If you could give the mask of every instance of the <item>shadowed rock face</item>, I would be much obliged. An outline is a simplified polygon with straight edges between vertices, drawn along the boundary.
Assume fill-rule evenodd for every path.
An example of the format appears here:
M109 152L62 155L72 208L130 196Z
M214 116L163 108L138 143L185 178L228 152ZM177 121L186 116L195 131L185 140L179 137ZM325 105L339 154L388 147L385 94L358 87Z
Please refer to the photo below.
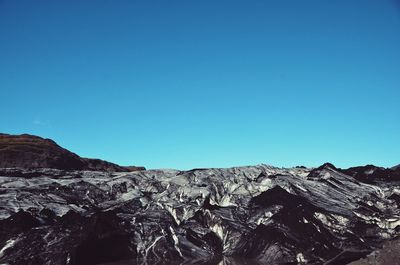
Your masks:
M330 169L350 176L361 182L368 183L377 183L381 181L400 181L400 166L396 166L391 168L387 168L379 167L372 165L353 167L346 169L340 169L329 163L326 163L321 166L312 170L309 175L310 178L317 177L320 175L320 172L326 169Z
M377 167L373 165L365 165L367 166L354 167L342 170L340 171L346 174L352 176L356 179L363 182L369 183L373 183L379 181L400 181L400 167L398 166L391 168L387 168Z
M3 169L0 173L0 263L20 265L31 264L61 265L100 264L144 264L201 264L346 264L365 257L400 235L400 182L378 179L371 183L365 183L329 164L314 169L303 168L280 168L264 165L224 169L202 169L186 171L170 170L152 170L132 172L113 172L73 171L50 169Z
M352 262L350 265L378 265L385 264L383 265L390 264L396 265L400 264L399 254L400 252L400 240L398 239L396 240L390 241L384 244L382 248L371 253L364 259Z
M116 172L142 170L145 168L139 167L124 167L98 159L94 159L82 158L75 154L59 146L53 141L49 139L44 139L40 137L26 134L18 135L0 134L0 168L53 168L67 170L84 170L107 171L118 171Z

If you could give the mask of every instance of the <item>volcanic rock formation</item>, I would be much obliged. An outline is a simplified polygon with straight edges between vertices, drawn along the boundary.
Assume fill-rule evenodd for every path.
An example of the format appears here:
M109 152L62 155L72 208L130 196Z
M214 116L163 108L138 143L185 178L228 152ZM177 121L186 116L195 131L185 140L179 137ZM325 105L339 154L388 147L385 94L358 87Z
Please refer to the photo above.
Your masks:
M373 264L396 264L396 255L391 252L399 250L400 220L400 191L399 166L388 169L372 166L339 169L328 163L316 168L297 167L293 168L280 168L264 165L223 169L198 169L186 171L172 170L144 170L132 172L122 172L131 169L103 161L82 158L62 148L50 140L28 135L13 136L1 134L0 139L0 225L0 264L19 265L92 265L129 260L120 264L290 264Z
M400 235L400 183L390 178L364 182L337 169L332 165L326 164L319 168L280 168L264 165L223 169L202 169L185 171L171 170L153 170L130 172L69 171L53 169L3 169L0 174L0 264L39 264L58 265L99 264L122 260L132 260L130 264L158 264L162 261L172 264L294 264L346 264L365 257Z

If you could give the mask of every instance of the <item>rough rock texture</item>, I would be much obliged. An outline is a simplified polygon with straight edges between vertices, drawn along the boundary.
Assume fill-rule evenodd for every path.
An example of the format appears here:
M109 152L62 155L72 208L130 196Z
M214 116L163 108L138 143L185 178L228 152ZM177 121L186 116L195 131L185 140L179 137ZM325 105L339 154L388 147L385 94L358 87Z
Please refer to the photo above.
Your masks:
M94 159L82 158L75 154L59 146L53 141L49 139L44 139L40 137L26 134L18 135L0 134L0 168L53 168L67 170L84 170L107 171L115 171L119 172L128 171L144 170L144 167L124 167L98 159Z
M329 164L313 169L301 167L284 169L264 165L224 169L202 169L186 171L168 170L153 170L124 173L113 172L71 171L48 169L3 169L0 173L0 264L42 264L55 265L100 264L124 260L132 260L149 264L241 264L346 264L365 257L400 235L400 182L391 179L362 182Z
M400 181L400 167L398 166L388 169L371 165L365 165L367 166L353 167L348 169L342 170L340 171L346 174L352 176L358 180L365 182L371 183L375 183L378 181Z
M394 240L388 242L384 244L382 248L373 252L366 257L367 258L350 263L350 265L377 265L382 264L399 265L400 263L400 258L399 260L400 252L400 240Z

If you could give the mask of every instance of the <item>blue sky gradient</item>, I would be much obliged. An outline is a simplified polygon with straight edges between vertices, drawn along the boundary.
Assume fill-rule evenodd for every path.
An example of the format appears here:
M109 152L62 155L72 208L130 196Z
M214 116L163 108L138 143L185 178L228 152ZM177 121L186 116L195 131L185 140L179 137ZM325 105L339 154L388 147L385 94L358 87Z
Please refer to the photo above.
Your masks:
M100 158L125 165L141 165L151 168L173 168L224 167L264 163L279 166L317 166L327 161L341 167L373 163L382 166L394 166L400 162L400 3L393 0L283 1L171 0L133 1L1 0L0 5L0 132L34 134L53 139L63 146L83 156Z

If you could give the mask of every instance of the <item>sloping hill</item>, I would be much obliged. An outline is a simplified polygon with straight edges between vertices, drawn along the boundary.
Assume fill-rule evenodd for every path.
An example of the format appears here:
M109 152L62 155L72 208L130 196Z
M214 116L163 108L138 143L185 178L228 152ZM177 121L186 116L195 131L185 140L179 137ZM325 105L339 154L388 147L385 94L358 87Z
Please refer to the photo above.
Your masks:
M37 136L25 134L20 135L0 134L0 168L51 168L67 170L88 170L120 172L123 171L129 171L142 170L145 168L139 167L125 167L112 163L98 159L94 159L82 158L76 154L61 147L52 140L42 138Z

